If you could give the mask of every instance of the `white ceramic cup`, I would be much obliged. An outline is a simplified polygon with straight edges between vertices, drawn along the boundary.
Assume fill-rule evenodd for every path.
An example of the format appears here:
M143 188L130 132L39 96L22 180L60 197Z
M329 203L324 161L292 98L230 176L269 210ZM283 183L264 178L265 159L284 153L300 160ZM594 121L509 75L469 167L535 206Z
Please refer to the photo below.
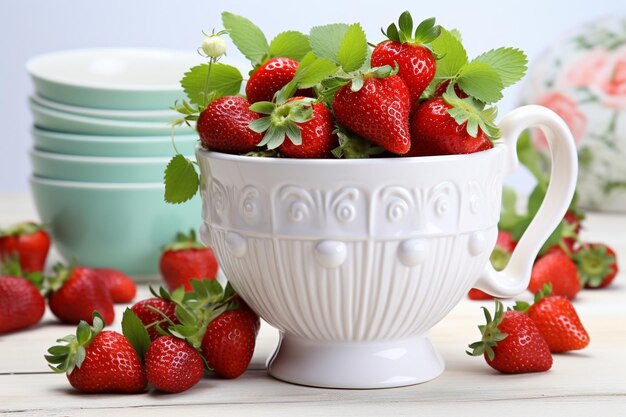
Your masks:
M533 262L541 246L564 215L574 191L577 171L576 150L568 128L554 112L539 106L526 106L511 112L500 124L503 136L493 149L475 154L425 157L351 160L305 160L245 157L196 149L202 178L203 221L200 233L205 244L212 246L227 278L244 299L261 317L280 331L280 344L268 363L269 373L279 379L303 385L345 388L379 388L415 384L437 377L445 367L427 337L428 330L445 316L473 286L497 296L512 296L526 290ZM530 126L543 128L548 138L553 162L551 182L539 212L518 244L506 269L498 273L489 264L489 256L496 243L503 177L517 167L516 144L519 134Z

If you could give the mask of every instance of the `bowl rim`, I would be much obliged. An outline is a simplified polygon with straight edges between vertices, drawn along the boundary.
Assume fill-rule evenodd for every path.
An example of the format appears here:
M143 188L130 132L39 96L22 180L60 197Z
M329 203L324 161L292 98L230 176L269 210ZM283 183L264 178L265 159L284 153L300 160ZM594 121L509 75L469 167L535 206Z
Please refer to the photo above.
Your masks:
M29 155L32 157L36 157L53 160L79 163L102 164L123 164L127 163L138 164L168 163L174 155L161 157L108 157L92 156L72 155L45 151L34 148L29 149ZM192 156L187 156L185 157L189 158Z
M46 129L33 125L31 128L31 135L49 139L65 140L75 142L99 142L122 143L134 143L171 141L171 135L161 135L139 136L127 135L123 136L97 135L92 135L64 132L60 132ZM200 139L196 133L190 134L177 134L174 141L196 141Z
M496 153L503 151L505 144L501 141L495 141L492 148L483 151L467 154L440 155L432 156L398 157L364 158L359 159L335 158L305 159L307 158L288 158L256 157L212 151L203 148L201 144L196 145L195 149L195 153L207 159L214 159L233 162L264 165L295 166L338 166L387 165L391 162L394 164L407 164L447 162L460 161L471 159L482 159L489 158Z
M93 82L70 82L66 79L61 79L45 74L39 66L47 60L58 57L67 56L93 55L99 53L103 53L125 55L150 55L148 54L168 55L180 58L185 57L191 60L194 55L186 51L171 49L147 48L111 48L103 47L101 48L85 48L65 50L59 50L45 53L34 56L28 59L25 64L25 68L31 77L46 81L67 87L74 87L90 89L102 91L125 92L129 91L172 92L182 92L182 89L178 81L171 84L124 84L114 83L100 84ZM202 63L198 60L198 64Z
M65 180L54 179L32 175L28 178L31 183L36 183L65 188L101 189L121 189L125 190L144 189L164 189L164 184L160 182L156 183L155 182L139 183L118 183L96 182L89 182Z
M42 96L36 92L29 96L29 100L43 107L62 112L90 117L97 117L95 115L107 116L111 118L120 117L126 120L132 117L140 117L153 118L171 116L176 116L176 111L170 109L164 110L126 110L102 109L91 107L85 107L72 105L58 102Z

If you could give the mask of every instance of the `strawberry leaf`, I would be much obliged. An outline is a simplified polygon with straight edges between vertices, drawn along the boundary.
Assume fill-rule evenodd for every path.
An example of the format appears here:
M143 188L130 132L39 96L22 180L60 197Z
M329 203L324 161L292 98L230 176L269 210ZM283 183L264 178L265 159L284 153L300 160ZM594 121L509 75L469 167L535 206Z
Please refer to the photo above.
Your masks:
M297 31L286 31L277 35L271 42L269 46L269 54L273 57L285 57L300 61L311 49L307 35Z
M398 22L399 29L400 33L400 42L406 42L412 38L413 25L413 21L410 12L404 11L400 16Z
M193 162L179 153L171 159L166 168L164 177L165 187L165 193L164 197L166 202L176 204L182 203L191 199L197 193L199 186L199 177L195 169Z
M462 90L469 95L485 103L492 103L497 101L502 98L502 93L503 85L498 74L489 64L474 61L461 68L458 76L457 83Z
M255 67L262 64L265 59L270 55L270 48L266 38L262 31L253 23L247 18L227 12L222 12L222 21L224 26L235 45L244 56L252 62Z
M468 63L467 53L460 40L455 36L454 32L441 29L441 33L432 43L433 52L437 55L441 57L437 62L435 79L437 83L444 79L455 77L462 67Z
M436 19L432 17L421 22L416 29L414 36L414 41L423 44L427 44L433 42L440 34L442 30L441 26L435 25Z
M330 24L322 26L317 26L310 29L309 40L312 51L319 57L329 59L336 63L337 57L337 53L345 35L350 26L342 23L335 24Z
M527 69L527 57L521 50L514 48L503 48L494 49L482 54L474 59L473 62L481 62L490 65L498 74L504 88L515 83L523 77Z
M364 64L367 57L368 48L366 36L360 24L356 23L349 26L338 48L337 55L337 61L343 68L344 72L349 72L357 70Z
M209 71L209 64L203 64L193 67L185 74L181 81L181 85L191 102L199 105L206 106L210 100L205 99L205 84L206 86L206 93L211 96L211 100L222 96L235 95L240 92L243 76L237 68L229 65L218 63L212 64L208 84L206 81ZM195 110L191 105L189 111ZM183 101L183 108L185 106Z
M123 314L121 325L123 334L129 341L141 359L142 361L149 346L151 341L148 332L139 318L130 308L126 308Z

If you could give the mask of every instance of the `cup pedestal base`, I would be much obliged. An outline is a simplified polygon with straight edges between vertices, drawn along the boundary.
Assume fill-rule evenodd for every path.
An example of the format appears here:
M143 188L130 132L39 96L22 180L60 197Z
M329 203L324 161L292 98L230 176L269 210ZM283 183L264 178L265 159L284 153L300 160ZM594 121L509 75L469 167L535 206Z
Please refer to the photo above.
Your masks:
M426 335L391 341L334 342L314 341L282 333L279 344L268 362L268 371L271 376L284 381L302 385L331 388L364 389L397 387L422 383L435 378L443 372L445 364Z

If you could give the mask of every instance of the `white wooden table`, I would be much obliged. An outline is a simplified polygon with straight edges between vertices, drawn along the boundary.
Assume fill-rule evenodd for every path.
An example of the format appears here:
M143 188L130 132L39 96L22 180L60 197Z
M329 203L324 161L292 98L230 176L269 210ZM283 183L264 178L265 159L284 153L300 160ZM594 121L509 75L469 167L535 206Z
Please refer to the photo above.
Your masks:
M73 327L57 323L49 312L38 326L28 330L0 337L0 414L60 416L133 415L167 416L190 415L213 416L370 416L483 416L489 413L511 416L547 415L552 416L626 416L626 274L622 273L609 290L582 292L574 303L591 337L591 344L587 349L574 353L555 355L553 368L547 373L512 375L500 375L488 367L482 358L472 358L465 354L466 346L478 338L476 325L482 322L481 302L464 300L432 330L431 337L446 363L446 369L440 377L428 383L409 387L378 390L341 390L310 388L277 381L265 373L265 361L277 344L277 332L264 323L260 333L254 357L249 370L237 380L222 380L206 376L195 388L183 393L166 395L152 392L135 395L84 395L73 390L63 375L52 374L43 357L46 349L58 338L74 331ZM590 214L586 223L585 238L607 242L616 249L623 265L626 266L626 216ZM0 227L19 221L38 218L27 195L0 195ZM148 296L146 286L141 286L138 300ZM125 306L118 306L115 329L119 329L119 316Z

